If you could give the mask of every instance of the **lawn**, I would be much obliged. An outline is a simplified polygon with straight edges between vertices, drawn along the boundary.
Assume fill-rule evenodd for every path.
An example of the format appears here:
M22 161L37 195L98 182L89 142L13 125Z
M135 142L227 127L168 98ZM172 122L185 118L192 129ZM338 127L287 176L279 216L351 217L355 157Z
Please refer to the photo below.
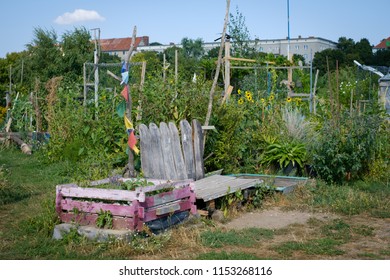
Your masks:
M390 186L378 183L357 182L351 185L329 186L319 181L307 186L299 188L290 196L276 194L265 201L260 209L250 210L255 211L277 207L287 210L299 210L317 213L333 213L337 218L326 220L312 218L305 225L293 224L280 229L251 228L241 229L228 229L222 224L205 218L194 219L178 227L158 235L135 234L130 242L115 241L100 243L85 239L72 231L61 240L52 240L53 228L59 221L56 215L54 202L56 185L71 182L73 175L69 163L46 164L38 154L24 155L19 150L0 148L0 259L89 259L93 260L106 259L235 259L383 259L390 259ZM245 215L244 209L231 219Z

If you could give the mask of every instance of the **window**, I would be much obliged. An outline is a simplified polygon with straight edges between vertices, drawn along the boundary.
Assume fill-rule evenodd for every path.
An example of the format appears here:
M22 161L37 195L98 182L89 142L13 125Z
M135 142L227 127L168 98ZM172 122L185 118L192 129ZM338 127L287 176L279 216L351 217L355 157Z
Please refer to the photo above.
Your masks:
M308 45L304 45L304 50L308 50Z
M295 49L298 50L299 50L299 45L295 45Z

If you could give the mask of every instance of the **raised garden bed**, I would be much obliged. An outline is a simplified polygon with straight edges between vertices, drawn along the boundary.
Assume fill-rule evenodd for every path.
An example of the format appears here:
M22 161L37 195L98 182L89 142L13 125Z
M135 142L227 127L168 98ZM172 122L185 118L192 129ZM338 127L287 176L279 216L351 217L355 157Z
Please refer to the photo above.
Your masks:
M194 184L192 180L173 181L173 182L149 179L145 180L146 186L134 187L134 179L128 178L118 178L114 179L106 179L92 182L89 187L81 187L75 184L56 185L56 211L60 219L64 223L74 223L83 226L95 226L100 228L125 229L133 231L141 231L146 223L161 219L166 219L177 214L186 213L196 214L196 210L194 188ZM131 190L120 189L127 183L131 183L126 186L132 186Z

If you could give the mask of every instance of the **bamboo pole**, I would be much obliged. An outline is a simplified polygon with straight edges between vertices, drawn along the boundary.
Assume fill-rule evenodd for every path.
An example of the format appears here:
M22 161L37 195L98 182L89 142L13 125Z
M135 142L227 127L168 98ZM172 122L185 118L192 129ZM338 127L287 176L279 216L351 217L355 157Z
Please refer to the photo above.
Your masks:
M226 32L227 27L228 23L229 15L230 4L230 0L226 0L226 10L224 22L223 30L221 38L221 43L218 55L218 58L216 70L212 86L210 90L208 109L204 126L208 126L211 116L213 101L215 90L218 80L222 59L222 53L224 48ZM204 134L204 144L206 141L206 131Z

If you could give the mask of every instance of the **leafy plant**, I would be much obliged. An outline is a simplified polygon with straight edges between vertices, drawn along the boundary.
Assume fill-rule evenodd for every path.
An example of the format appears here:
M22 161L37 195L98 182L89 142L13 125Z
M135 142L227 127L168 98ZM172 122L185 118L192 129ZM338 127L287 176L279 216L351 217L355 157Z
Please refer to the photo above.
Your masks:
M112 211L106 210L108 211L103 211L101 208L96 221L96 226L99 228L109 228L109 229L113 227L113 216L111 212Z
M235 192L234 193L230 193L230 186L229 186L227 191L227 195L225 196L220 199L221 206L220 207L223 212L225 218L229 216L229 214L234 212L237 207L241 204L244 198L243 195L242 191L239 189Z
M281 168L286 168L291 163L293 167L298 166L302 168L306 159L306 150L304 144L291 142L283 142L281 143L274 143L267 146L263 154L262 161L261 159L262 164L275 165L275 164Z

